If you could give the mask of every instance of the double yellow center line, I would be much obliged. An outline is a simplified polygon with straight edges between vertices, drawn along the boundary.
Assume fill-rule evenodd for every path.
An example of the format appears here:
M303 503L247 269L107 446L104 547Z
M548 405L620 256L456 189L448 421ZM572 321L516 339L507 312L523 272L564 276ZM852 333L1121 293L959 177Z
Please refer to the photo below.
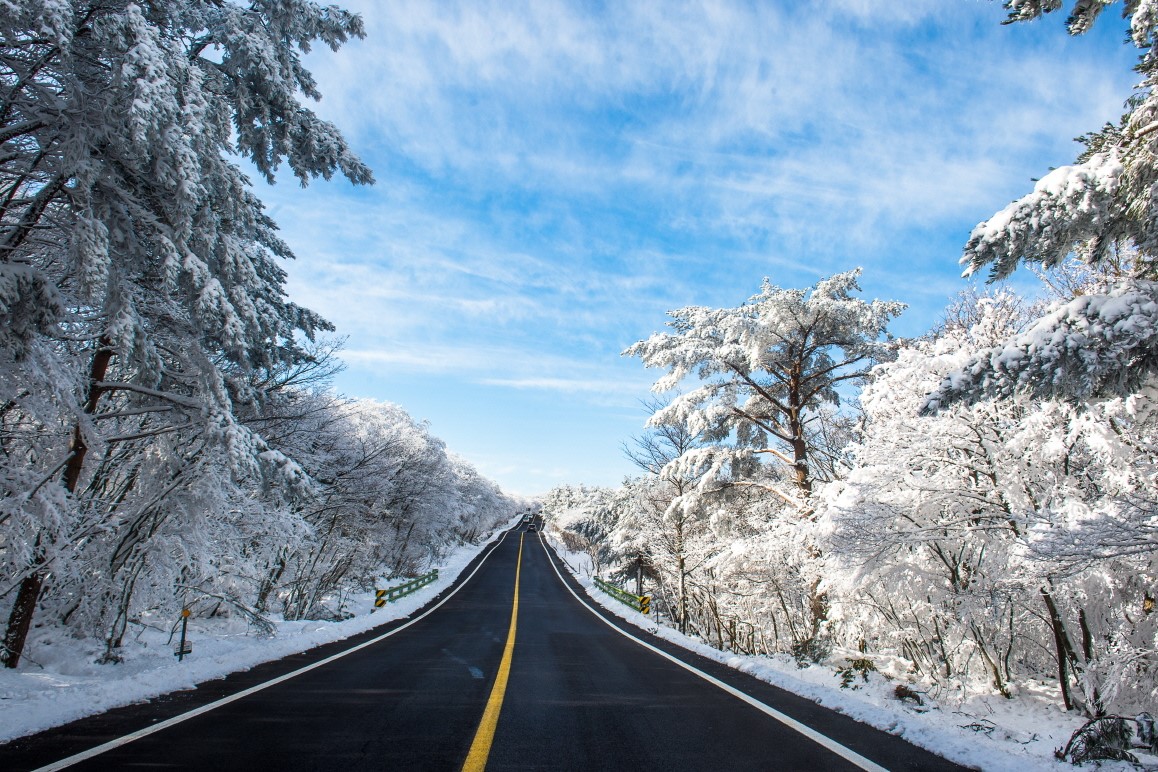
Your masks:
M505 695L515 643L519 600L519 584L524 537L521 533L517 561L513 603L509 630L498 672L480 723L463 767L463 772L483 772L486 766Z

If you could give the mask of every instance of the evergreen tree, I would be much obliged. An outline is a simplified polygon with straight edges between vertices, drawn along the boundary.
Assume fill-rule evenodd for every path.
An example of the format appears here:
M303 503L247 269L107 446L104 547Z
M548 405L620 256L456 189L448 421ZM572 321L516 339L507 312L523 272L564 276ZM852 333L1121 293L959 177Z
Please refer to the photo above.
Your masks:
M960 259L968 276L988 268L990 281L1009 276L1021 262L1052 268L1073 255L1095 268L1115 261L1124 250L1133 255L1131 271L1109 291L1095 292L1040 320L1029 333L976 354L959 373L951 374L931 396L927 412L954 400L973 399L1024 387L1040 396L1056 395L1082 398L1091 394L1127 394L1158 370L1158 339L1153 334L1158 298L1154 259L1158 245L1158 199L1152 194L1158 180L1158 58L1153 46L1158 29L1158 10L1153 3L1133 0L1123 3L1123 13L1130 22L1130 40L1141 52L1136 70L1143 76L1120 121L1079 138L1086 147L1075 164L1055 169L1041 178L1030 193L975 227ZM1071 4L1066 28L1075 36L1087 32L1111 2L1078 0ZM1007 0L1008 23L1032 20L1063 7L1061 0Z
M794 493L772 487L786 501L803 508L820 467L813 456L822 449L824 407L840 405L839 384L863 378L875 362L890 356L886 325L906 307L900 302L857 299L859 268L826 278L807 290L783 289L765 280L762 291L737 308L720 309L689 307L670 312L674 333L659 333L628 348L625 355L639 356L648 367L668 367L668 374L655 383L655 391L671 390L692 374L701 379L703 385L677 397L649 421L652 426L680 423L707 442L719 443L733 438L738 447L771 456L786 468Z
M281 260L292 256L230 155L247 157L269 182L282 162L303 182L338 171L357 184L372 178L332 126L303 106L298 95L320 98L300 55L318 40L335 49L363 30L358 16L303 0L244 3L177 0L150 3L31 0L0 5L0 143L0 343L3 420L17 431L3 449L7 542L24 546L7 550L3 593L16 592L5 635L3 657L9 668L16 665L48 573L99 535L114 551L102 569L128 592L147 555L144 542L174 510L164 502L201 474L261 476L278 486L303 482L299 468L236 420L235 406L259 397L247 385L247 373L299 362L305 355L298 342L329 325L285 298Z

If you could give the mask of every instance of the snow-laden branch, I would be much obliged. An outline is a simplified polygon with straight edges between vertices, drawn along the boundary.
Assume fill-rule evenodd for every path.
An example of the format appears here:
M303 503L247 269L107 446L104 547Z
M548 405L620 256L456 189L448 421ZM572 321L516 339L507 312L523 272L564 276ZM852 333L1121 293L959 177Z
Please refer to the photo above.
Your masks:
M1078 398L1126 394L1138 389L1158 368L1158 282L1136 280L1122 283L1106 294L1080 296L1052 311L1026 331L1003 344L978 352L960 369L946 376L926 401L922 411L928 415L953 402L970 402L989 397L1008 397L1022 391L1039 397L1053 396Z
M1057 168L1039 180L1032 192L975 227L960 259L967 277L990 265L990 280L1007 277L1023 260L1050 266L1058 263L1082 243L1101 234L1121 214L1122 205L1117 196L1125 169L1116 154L1094 154L1086 163Z
M97 388L107 391L127 391L161 399L192 410L201 410L205 408L205 404L197 400L170 392L154 389L136 384L125 382L118 382L102 381L94 384Z

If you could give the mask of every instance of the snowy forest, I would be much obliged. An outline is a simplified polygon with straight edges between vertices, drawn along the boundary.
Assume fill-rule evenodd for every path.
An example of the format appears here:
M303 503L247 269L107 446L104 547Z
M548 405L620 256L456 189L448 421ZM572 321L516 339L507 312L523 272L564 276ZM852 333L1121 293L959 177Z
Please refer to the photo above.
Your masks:
M358 16L310 2L73 2L69 0L25 0L0 4L0 608L6 616L0 659L11 669L34 649L38 629L103 641L104 661L117 662L125 636L147 616L176 620L181 610L242 617L261 631L275 612L287 620L341 618L343 592L372 587L375 577L416 575L513 514L516 504L394 404L346 399L330 388L341 346L326 320L286 298L283 261L293 256L253 191L242 162L271 183L283 165L302 183L339 174L357 185L373 183L371 172L351 151L335 126L319 119L301 100L321 98L301 56L318 44L334 49L364 32Z
M914 339L894 339L887 327L905 308L895 301L861 299L856 268L795 290L767 281L754 296L732 308L687 307L670 312L669 330L638 342L623 352L664 373L656 382L645 430L624 448L640 472L617 489L559 486L543 502L549 528L568 550L589 555L594 571L633 587L637 574L670 624L719 648L740 653L791 654L801 663L826 662L851 678L883 671L918 693L950 697L984 693L1013 697L1028 685L1047 685L1059 705L1088 717L1153 709L1158 702L1158 286L1154 255L1158 239L1158 51L1158 3L1133 0L1123 5L1142 78L1121 119L1079 138L1085 149L1072 165L1046 172L1028 193L974 228L961 260L966 276L982 276L992 283L966 286L933 329ZM1032 20L1062 8L1062 0L1008 0L1008 24ZM1069 33L1083 34L1110 3L1078 1L1067 7ZM1041 292L1028 298L995 283L1020 267L1041 277Z

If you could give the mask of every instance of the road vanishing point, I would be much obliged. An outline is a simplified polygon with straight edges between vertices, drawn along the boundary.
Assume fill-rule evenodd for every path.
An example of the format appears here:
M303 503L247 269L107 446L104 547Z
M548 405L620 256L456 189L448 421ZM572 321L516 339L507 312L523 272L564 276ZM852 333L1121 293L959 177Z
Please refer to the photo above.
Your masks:
M643 632L593 604L536 532L520 528L508 532L466 568L458 581L409 618L391 622L369 632L141 704L125 707L0 745L0 770L115 770L144 768L206 770L577 770L959 770L964 768L893 736Z

